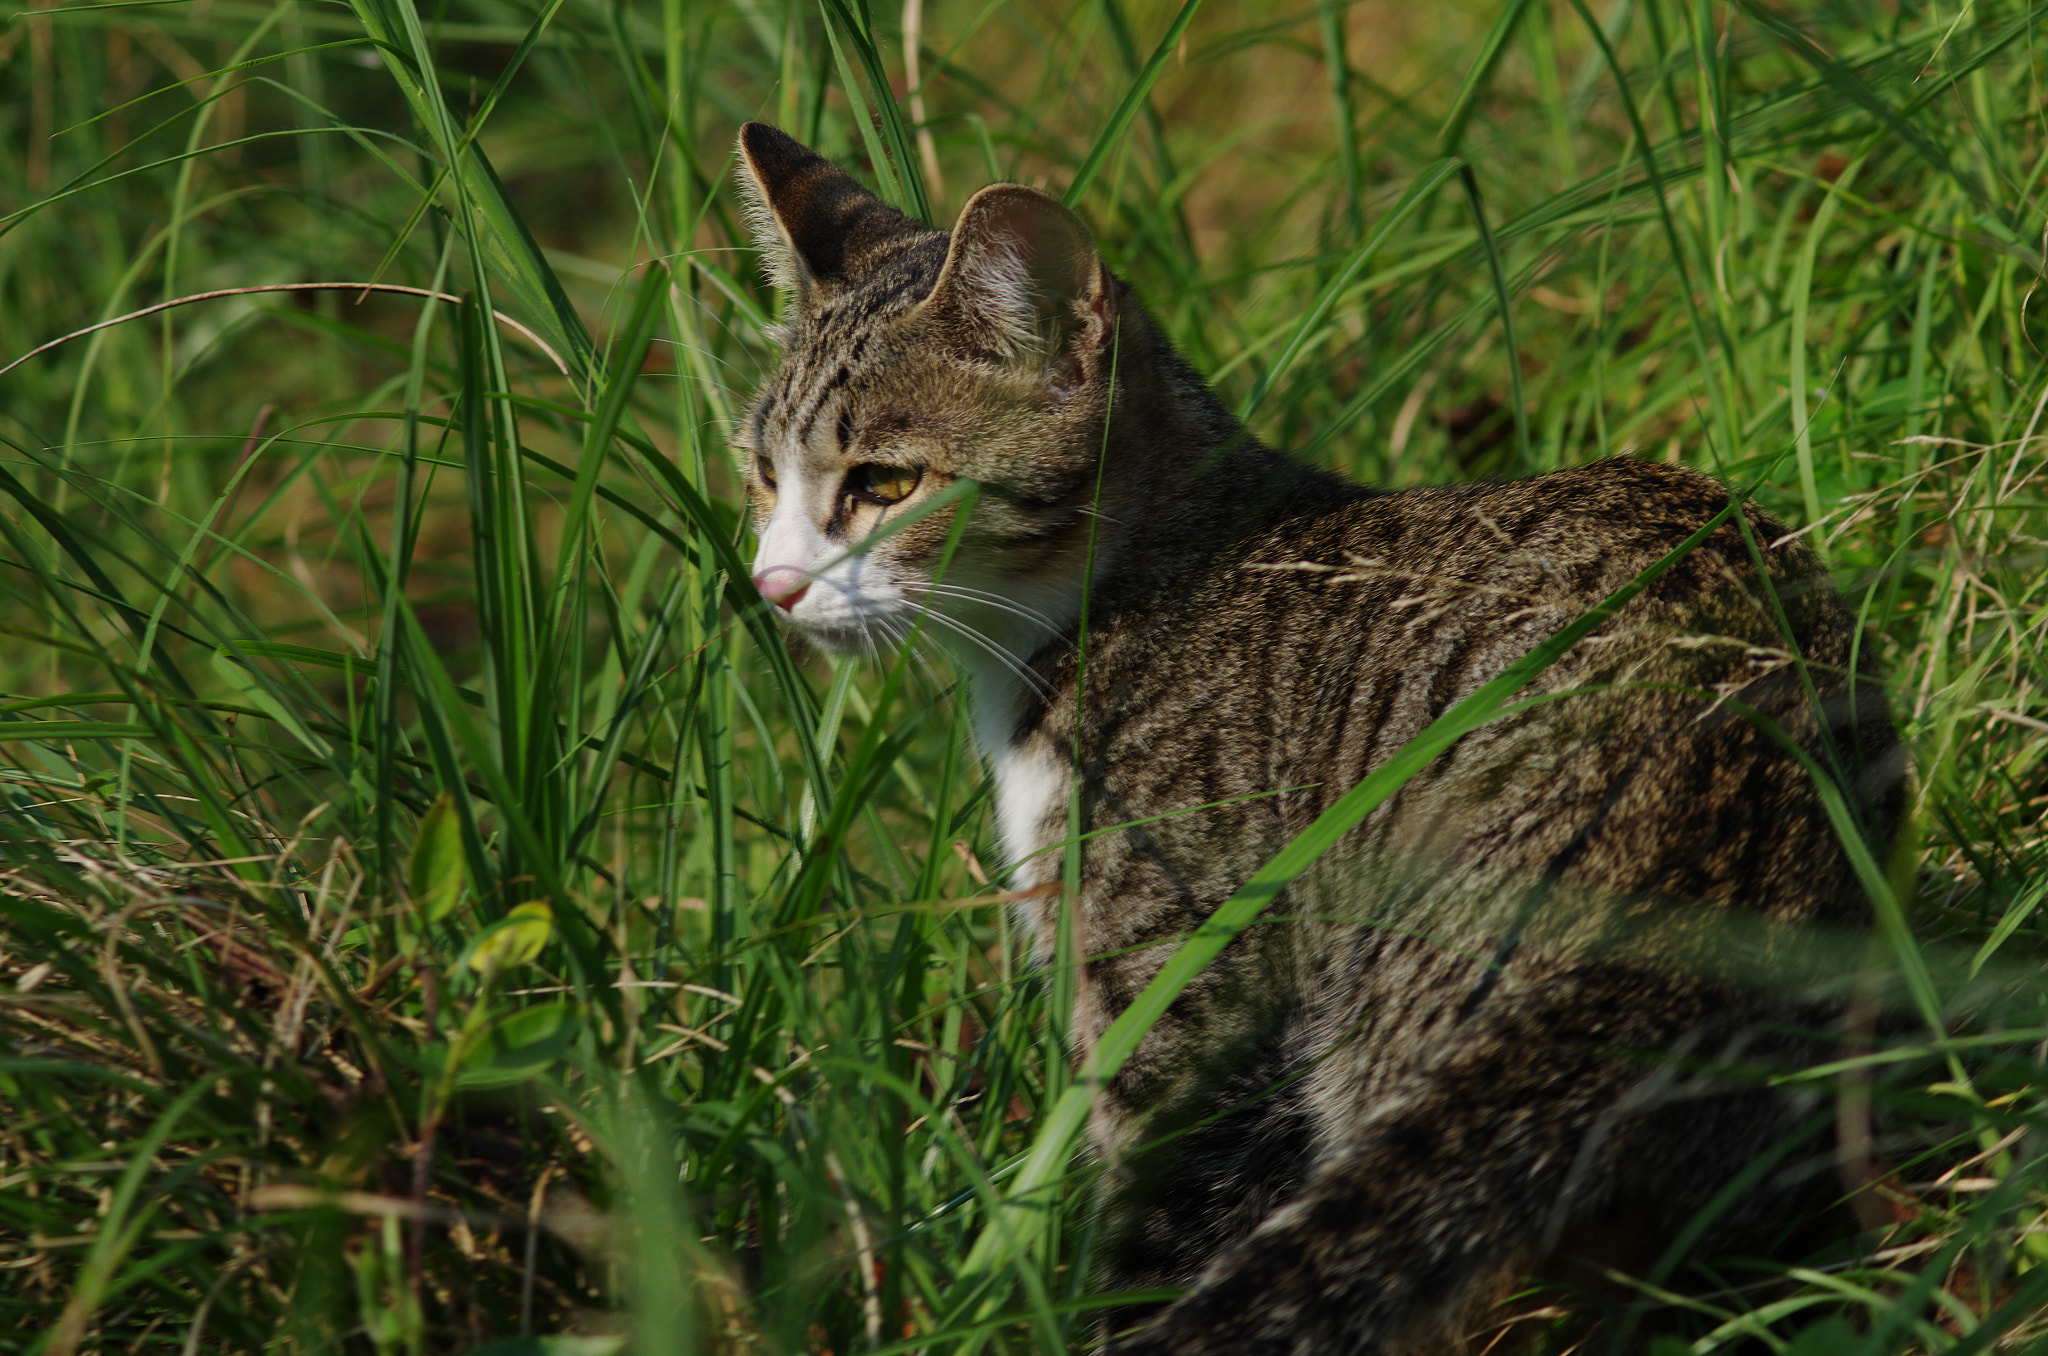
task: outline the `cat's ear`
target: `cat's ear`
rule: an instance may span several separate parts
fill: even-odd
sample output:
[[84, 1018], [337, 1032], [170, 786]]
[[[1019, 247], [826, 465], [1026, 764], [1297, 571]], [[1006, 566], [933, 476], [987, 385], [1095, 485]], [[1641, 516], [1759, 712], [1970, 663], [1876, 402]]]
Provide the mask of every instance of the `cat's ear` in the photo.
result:
[[881, 253], [892, 250], [898, 238], [922, 231], [832, 162], [774, 127], [749, 121], [740, 131], [739, 142], [748, 220], [774, 286], [800, 296], [813, 286], [831, 287], [858, 281]]
[[1114, 295], [1111, 280], [1083, 223], [1059, 201], [1035, 189], [999, 183], [980, 190], [966, 204], [953, 231], [941, 276], [920, 310], [958, 325], [1006, 360], [1026, 358], [1044, 362], [1048, 386], [1056, 396], [1071, 394], [1096, 367], [1113, 329]]

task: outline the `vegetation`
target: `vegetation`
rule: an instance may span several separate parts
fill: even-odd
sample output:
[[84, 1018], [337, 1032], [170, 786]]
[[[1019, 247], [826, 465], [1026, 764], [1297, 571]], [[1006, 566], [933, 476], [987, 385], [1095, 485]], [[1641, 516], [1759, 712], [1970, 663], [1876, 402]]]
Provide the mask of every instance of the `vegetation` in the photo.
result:
[[[530, 0], [30, 3], [0, 33], [0, 1049], [0, 1352], [535, 1352], [1066, 1351], [1087, 1339], [1090, 1169], [1052, 1109], [1072, 1083], [1059, 975], [1020, 966], [992, 874], [986, 791], [942, 661], [840, 666], [790, 653], [751, 587], [727, 432], [772, 353], [772, 311], [731, 194], [732, 135], [745, 117], [778, 122], [941, 224], [981, 182], [1014, 178], [1064, 191], [1190, 355], [1269, 441], [1386, 485], [1530, 472], [1613, 454], [1668, 458], [1718, 473], [1809, 535], [1865, 617], [1915, 756], [1911, 829], [1873, 885], [1883, 925], [1837, 965], [1861, 995], [1844, 1059], [1803, 1078], [1845, 1131], [1856, 1197], [1772, 1252], [1643, 1285], [1591, 1350], [1982, 1353], [2048, 1342], [2048, 995], [2048, 487], [2041, 13], [2019, 0], [1836, 0], [1781, 10], [1759, 0], [1035, 4]], [[1501, 1310], [1504, 1329], [1562, 1345], [1546, 1295]]]

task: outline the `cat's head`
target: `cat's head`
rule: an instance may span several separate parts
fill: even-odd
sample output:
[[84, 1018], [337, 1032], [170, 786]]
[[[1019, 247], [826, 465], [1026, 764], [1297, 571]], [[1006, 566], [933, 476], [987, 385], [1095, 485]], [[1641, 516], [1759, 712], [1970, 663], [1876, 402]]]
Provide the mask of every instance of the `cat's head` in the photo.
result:
[[[773, 128], [749, 123], [740, 134], [742, 182], [769, 273], [786, 297], [782, 362], [761, 391], [738, 434], [759, 540], [754, 584], [805, 635], [826, 649], [870, 653], [901, 641], [917, 623], [975, 668], [1010, 667], [1071, 621], [1078, 603], [1098, 494], [1122, 289], [1103, 265], [1084, 226], [1056, 200], [1032, 188], [998, 183], [973, 195], [950, 232], [933, 230], [893, 210], [832, 163]], [[973, 495], [931, 503], [966, 478]]]

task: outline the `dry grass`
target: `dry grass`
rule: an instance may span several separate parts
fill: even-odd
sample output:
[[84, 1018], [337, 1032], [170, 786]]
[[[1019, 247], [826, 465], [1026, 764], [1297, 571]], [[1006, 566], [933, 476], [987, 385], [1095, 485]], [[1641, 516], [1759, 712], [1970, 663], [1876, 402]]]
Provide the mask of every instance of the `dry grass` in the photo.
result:
[[[1070, 183], [1175, 16], [1161, 5], [844, 7], [357, 2], [353, 8], [30, 6], [0, 36], [0, 362], [127, 311], [212, 290], [370, 280], [492, 301], [563, 361], [459, 305], [396, 295], [245, 291], [102, 329], [0, 373], [0, 1238], [0, 1352], [449, 1352], [540, 1333], [556, 1351], [1066, 1350], [1088, 1332], [1088, 1171], [1056, 1154], [1052, 1201], [1004, 1270], [979, 1273], [977, 1245], [1060, 1106], [1059, 979], [1020, 972], [987, 873], [986, 794], [939, 675], [793, 663], [741, 577], [726, 430], [771, 353], [768, 314], [724, 175], [737, 122], [767, 116], [888, 183], [868, 148], [906, 118], [902, 174], [947, 213], [989, 177]], [[2040, 304], [2042, 132], [2034, 16], [2015, 2], [1923, 9], [1840, 3], [1798, 14], [1818, 48], [1753, 4], [1530, 5], [1458, 140], [1490, 231], [1452, 178], [1367, 253], [1360, 247], [1440, 157], [1439, 133], [1498, 8], [1213, 2], [1194, 17], [1080, 203], [1109, 256], [1264, 437], [1385, 485], [1529, 472], [1622, 452], [1719, 472], [1815, 540], [1866, 619], [1916, 759], [1913, 825], [1892, 866], [1912, 929], [1871, 944], [1869, 1049], [1812, 1080], [1873, 1135], [1862, 1235], [1819, 1229], [1759, 1262], [1725, 1259], [1594, 1343], [1702, 1352], [2022, 1351], [2048, 1333], [2048, 1186], [2041, 1172], [2048, 840], [2048, 481]], [[900, 30], [915, 17], [922, 87], [910, 98]]]

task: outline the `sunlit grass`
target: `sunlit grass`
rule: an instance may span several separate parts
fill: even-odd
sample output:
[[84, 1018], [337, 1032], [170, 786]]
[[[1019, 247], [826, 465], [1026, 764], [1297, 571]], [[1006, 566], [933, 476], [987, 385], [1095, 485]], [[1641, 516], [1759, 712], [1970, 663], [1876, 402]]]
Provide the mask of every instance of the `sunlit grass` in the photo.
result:
[[[1064, 1159], [1004, 1272], [973, 1276], [968, 1261], [1070, 1077], [1060, 1008], [1010, 945], [980, 772], [944, 666], [836, 667], [792, 654], [752, 593], [726, 438], [771, 350], [771, 316], [727, 176], [738, 122], [771, 119], [943, 223], [980, 183], [1010, 177], [1073, 194], [1109, 259], [1263, 438], [1382, 485], [1522, 474], [1622, 453], [1719, 473], [1809, 536], [1866, 622], [1916, 759], [1911, 826], [1892, 873], [1912, 912], [1907, 951], [1871, 944], [1867, 1032], [1815, 1083], [1868, 1140], [1870, 1191], [1763, 1264], [1724, 1260], [1645, 1320], [1674, 1349], [2017, 1351], [2047, 1332], [2048, 1186], [2040, 1170], [2048, 864], [2048, 479], [2042, 423], [2040, 16], [2018, 4], [1800, 11], [1669, 3], [1267, 7], [681, 4], [250, 5], [29, 8], [0, 30], [0, 362], [128, 311], [223, 291], [65, 342], [0, 373], [0, 871], [0, 1351], [458, 1351], [515, 1334], [620, 1336], [644, 1351], [1065, 1350], [1089, 1333], [1089, 1164]], [[1940, 1038], [1917, 1017], [1899, 973], [1934, 985]], [[313, 282], [393, 284], [418, 293], [250, 289]]]

